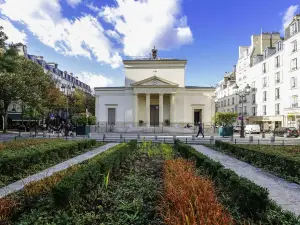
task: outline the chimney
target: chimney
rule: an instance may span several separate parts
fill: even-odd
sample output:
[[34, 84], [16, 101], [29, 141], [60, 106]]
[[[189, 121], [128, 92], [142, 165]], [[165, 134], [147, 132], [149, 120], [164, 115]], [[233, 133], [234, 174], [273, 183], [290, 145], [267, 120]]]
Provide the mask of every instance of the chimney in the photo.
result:
[[70, 74], [73, 78], [73, 73], [71, 73]]
[[43, 56], [37, 56], [38, 61], [39, 60], [43, 60]]
[[56, 69], [57, 69], [58, 65], [58, 64], [53, 62], [50, 62], [46, 64], [53, 67]]

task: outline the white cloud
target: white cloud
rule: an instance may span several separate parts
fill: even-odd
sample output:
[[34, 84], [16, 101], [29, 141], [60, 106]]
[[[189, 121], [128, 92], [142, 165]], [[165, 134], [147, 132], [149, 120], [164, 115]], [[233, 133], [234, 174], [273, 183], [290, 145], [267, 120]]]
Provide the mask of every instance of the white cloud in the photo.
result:
[[87, 7], [94, 12], [99, 12], [100, 10], [101, 9], [96, 6], [94, 6], [94, 5], [91, 1], [91, 3], [86, 4]]
[[0, 6], [0, 12], [12, 20], [23, 23], [41, 42], [53, 48], [57, 51], [65, 55], [76, 56], [81, 56], [90, 58], [95, 57], [98, 62], [109, 64], [113, 68], [120, 67], [122, 60], [118, 52], [114, 50], [112, 44], [109, 39], [105, 36], [105, 32], [102, 26], [96, 18], [90, 15], [85, 15], [81, 17], [70, 20], [62, 16], [61, 11], [61, 7], [58, 0], [29, 0], [25, 1], [13, 0], [5, 0]]
[[82, 0], [66, 0], [69, 5], [74, 8], [75, 7], [80, 3], [81, 3]]
[[88, 72], [82, 72], [79, 74], [75, 76], [78, 76], [78, 79], [87, 84], [92, 88], [90, 89], [94, 89], [94, 87], [106, 87], [110, 86], [114, 84], [113, 80], [108, 78], [104, 76], [99, 74], [95, 74]]
[[8, 19], [4, 19], [0, 18], [0, 24], [3, 28], [5, 30], [3, 30], [8, 37], [7, 43], [21, 43], [26, 44], [27, 42], [27, 36], [25, 32], [23, 31], [21, 31], [14, 27], [14, 26]]
[[282, 19], [283, 25], [283, 29], [282, 27], [283, 31], [291, 22], [297, 11], [299, 7], [299, 5], [291, 5], [285, 12], [283, 16], [283, 21]]
[[99, 16], [103, 18], [106, 22], [112, 24], [117, 32], [122, 35], [124, 48], [124, 54], [131, 56], [145, 56], [154, 45], [160, 49], [168, 49], [191, 43], [193, 39], [192, 33], [190, 28], [187, 24], [187, 19], [185, 16], [180, 18], [180, 7], [182, 0], [163, 0], [141, 1], [129, 0], [125, 1], [121, 0], [116, 0], [116, 7], [104, 6], [99, 13]]

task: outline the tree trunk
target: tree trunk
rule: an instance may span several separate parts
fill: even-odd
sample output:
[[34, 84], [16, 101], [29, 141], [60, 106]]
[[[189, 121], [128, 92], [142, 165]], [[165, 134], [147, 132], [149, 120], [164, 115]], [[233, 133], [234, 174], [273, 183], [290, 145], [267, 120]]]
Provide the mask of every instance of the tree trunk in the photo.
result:
[[8, 108], [7, 106], [4, 110], [3, 118], [4, 116], [3, 120], [4, 118], [3, 125], [4, 123], [3, 132], [4, 133], [8, 132], [7, 131], [7, 126], [8, 112]]

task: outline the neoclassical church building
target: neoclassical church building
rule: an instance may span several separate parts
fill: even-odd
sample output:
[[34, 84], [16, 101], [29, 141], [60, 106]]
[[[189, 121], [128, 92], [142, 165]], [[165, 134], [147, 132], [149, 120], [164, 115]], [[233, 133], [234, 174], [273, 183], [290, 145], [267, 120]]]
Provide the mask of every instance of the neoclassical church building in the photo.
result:
[[151, 58], [147, 58], [130, 60], [123, 60], [125, 72], [125, 86], [119, 87], [95, 87], [96, 105], [96, 114], [98, 125], [113, 125], [116, 129], [129, 128], [137, 131], [142, 128], [155, 126], [174, 127], [183, 127], [188, 123], [192, 125], [200, 121], [205, 125], [211, 125], [213, 116], [215, 112], [215, 88], [211, 87], [185, 86], [185, 75], [187, 60], [175, 59], [165, 59], [157, 57], [157, 49], [153, 48]]

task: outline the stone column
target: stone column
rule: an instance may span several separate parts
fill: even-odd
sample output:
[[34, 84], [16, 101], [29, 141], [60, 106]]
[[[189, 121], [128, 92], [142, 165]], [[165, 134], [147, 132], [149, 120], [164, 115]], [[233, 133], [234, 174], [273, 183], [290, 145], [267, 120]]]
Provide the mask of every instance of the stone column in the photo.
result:
[[170, 99], [170, 124], [173, 125], [176, 123], [176, 105], [175, 98], [175, 94], [171, 94]]
[[149, 128], [150, 124], [150, 94], [146, 94], [146, 119], [145, 123], [146, 121], [146, 126], [148, 126]]
[[139, 124], [138, 111], [139, 113], [139, 101], [138, 94], [135, 94], [134, 97], [134, 104], [135, 102], [134, 107], [135, 105], [134, 114], [134, 120], [135, 126], [138, 126]]
[[162, 126], [163, 126], [163, 121], [164, 123], [163, 116], [163, 103], [164, 105], [163, 98], [163, 94], [159, 94], [159, 125]]

